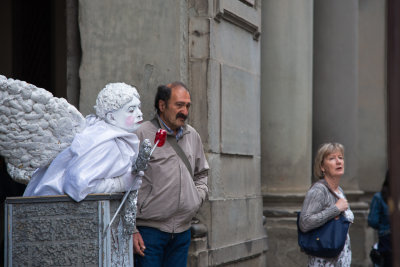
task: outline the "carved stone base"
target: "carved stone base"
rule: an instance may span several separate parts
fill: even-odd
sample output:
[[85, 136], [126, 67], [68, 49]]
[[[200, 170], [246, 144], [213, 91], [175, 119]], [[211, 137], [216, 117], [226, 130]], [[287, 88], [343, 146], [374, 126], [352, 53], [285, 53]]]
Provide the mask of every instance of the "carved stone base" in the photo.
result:
[[118, 207], [123, 194], [101, 194], [97, 195], [90, 195], [84, 200], [78, 203], [66, 196], [32, 197], [7, 198], [5, 207], [6, 229], [5, 236], [5, 266], [133, 266], [133, 254], [132, 237], [124, 234], [122, 222], [118, 216], [108, 232], [104, 235], [103, 231]]

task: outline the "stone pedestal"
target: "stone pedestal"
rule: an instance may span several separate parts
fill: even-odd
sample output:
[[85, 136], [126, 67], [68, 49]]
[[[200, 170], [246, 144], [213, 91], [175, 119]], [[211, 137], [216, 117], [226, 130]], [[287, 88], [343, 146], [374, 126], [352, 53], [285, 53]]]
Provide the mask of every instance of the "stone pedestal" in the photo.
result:
[[78, 203], [66, 196], [28, 197], [7, 198], [5, 208], [5, 266], [133, 266], [133, 249], [132, 236], [125, 236], [123, 225], [118, 216], [104, 237], [103, 231], [121, 202], [122, 194], [97, 194], [88, 196], [85, 200]]
[[267, 266], [307, 266], [307, 255], [301, 252], [297, 240], [297, 228], [296, 224], [297, 212], [301, 211], [301, 206], [304, 199], [304, 193], [300, 193], [296, 194], [292, 193], [271, 193], [267, 194], [263, 194], [264, 204], [264, 215], [266, 218], [266, 227], [269, 240], [271, 240], [267, 254]]

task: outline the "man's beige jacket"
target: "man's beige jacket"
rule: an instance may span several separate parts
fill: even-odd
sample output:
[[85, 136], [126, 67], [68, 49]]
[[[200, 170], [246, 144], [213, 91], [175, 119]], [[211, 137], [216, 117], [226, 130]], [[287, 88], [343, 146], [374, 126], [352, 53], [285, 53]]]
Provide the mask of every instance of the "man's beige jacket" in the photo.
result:
[[[196, 214], [207, 196], [208, 191], [207, 182], [209, 166], [205, 156], [201, 139], [199, 135], [194, 128], [186, 124], [183, 128], [183, 136], [178, 140], [178, 144], [185, 153], [192, 167], [192, 172], [195, 174], [193, 179], [186, 166], [170, 144], [166, 141], [162, 147], [157, 147], [153, 153], [149, 162], [138, 195], [137, 226], [146, 226], [156, 228], [162, 231], [170, 233], [179, 233], [189, 229], [191, 220]], [[158, 129], [152, 122], [148, 121], [143, 123], [136, 133], [140, 140], [149, 139], [153, 145], [156, 132]]]

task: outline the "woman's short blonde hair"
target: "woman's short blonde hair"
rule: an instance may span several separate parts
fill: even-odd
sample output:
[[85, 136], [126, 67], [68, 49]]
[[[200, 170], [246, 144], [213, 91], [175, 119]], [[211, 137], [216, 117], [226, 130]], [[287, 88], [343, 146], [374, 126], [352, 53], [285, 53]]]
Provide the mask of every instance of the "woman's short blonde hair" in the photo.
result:
[[340, 152], [344, 157], [344, 147], [342, 144], [338, 143], [323, 143], [319, 148], [315, 158], [314, 165], [314, 176], [319, 179], [323, 179], [323, 174], [321, 169], [323, 161], [328, 155], [336, 152]]

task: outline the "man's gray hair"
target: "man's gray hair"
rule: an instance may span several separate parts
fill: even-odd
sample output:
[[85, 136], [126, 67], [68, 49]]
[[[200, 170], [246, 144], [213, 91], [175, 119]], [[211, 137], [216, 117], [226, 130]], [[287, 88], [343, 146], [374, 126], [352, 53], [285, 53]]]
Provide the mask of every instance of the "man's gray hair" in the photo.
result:
[[140, 99], [139, 95], [136, 88], [127, 84], [123, 83], [109, 83], [100, 91], [98, 95], [96, 100], [96, 104], [94, 107], [97, 116], [103, 119], [105, 119], [107, 113], [115, 111], [123, 107], [127, 103], [131, 101], [135, 97]]

